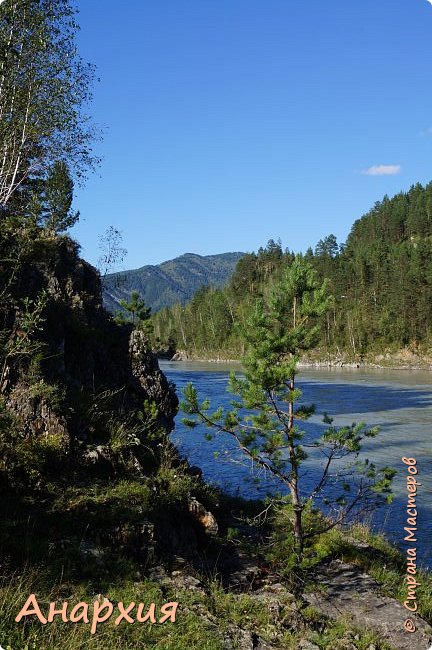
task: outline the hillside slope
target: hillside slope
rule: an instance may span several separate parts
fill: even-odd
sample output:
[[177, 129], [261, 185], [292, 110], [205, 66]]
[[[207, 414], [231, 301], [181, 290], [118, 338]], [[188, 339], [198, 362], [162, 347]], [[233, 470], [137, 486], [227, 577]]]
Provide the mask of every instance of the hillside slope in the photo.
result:
[[188, 253], [158, 265], [147, 265], [137, 269], [107, 275], [104, 280], [104, 305], [110, 312], [116, 312], [119, 308], [119, 299], [129, 299], [132, 291], [137, 290], [150, 308], [155, 311], [179, 302], [183, 304], [190, 300], [195, 292], [202, 286], [223, 286], [231, 276], [238, 261], [245, 254], [238, 252], [204, 256]]
[[[305, 252], [305, 258], [315, 270], [319, 281], [327, 280], [335, 303], [321, 329], [321, 337], [316, 354], [317, 361], [333, 358], [340, 361], [383, 363], [398, 363], [430, 367], [432, 363], [432, 182], [424, 186], [418, 183], [390, 198], [386, 196], [354, 223], [345, 244], [339, 245], [334, 235], [330, 234]], [[153, 318], [156, 334], [163, 348], [169, 343], [192, 356], [238, 358], [242, 352], [241, 343], [236, 332], [235, 321], [242, 322], [249, 305], [271, 288], [271, 284], [292, 262], [293, 256], [272, 241], [256, 254], [247, 254], [240, 260], [227, 289], [198, 292], [184, 310], [164, 310]]]

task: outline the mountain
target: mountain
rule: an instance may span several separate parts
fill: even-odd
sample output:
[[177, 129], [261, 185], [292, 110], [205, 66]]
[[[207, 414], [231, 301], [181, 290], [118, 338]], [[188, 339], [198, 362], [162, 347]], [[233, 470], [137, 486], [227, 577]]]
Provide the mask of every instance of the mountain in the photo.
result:
[[[333, 233], [326, 236], [305, 253], [305, 258], [315, 271], [319, 282], [327, 279], [334, 303], [321, 329], [321, 338], [316, 354], [319, 360], [333, 358], [359, 363], [366, 359], [378, 363], [399, 359], [403, 363], [432, 365], [432, 182], [424, 186], [418, 183], [390, 198], [385, 196], [374, 204], [370, 211], [355, 221], [346, 242], [339, 245]], [[243, 341], [233, 324], [243, 318], [258, 296], [268, 294], [270, 287], [293, 261], [293, 255], [273, 241], [269, 241], [266, 248], [243, 256], [236, 269], [228, 288], [222, 292], [217, 289], [197, 294], [183, 310], [174, 309], [156, 316], [153, 323], [163, 350], [169, 345], [198, 358], [241, 358]]]
[[245, 254], [240, 252], [232, 252], [222, 254], [203, 256], [191, 253], [187, 253], [181, 256], [157, 265], [147, 265], [137, 269], [107, 275], [104, 279], [103, 284], [104, 305], [110, 311], [114, 313], [119, 309], [119, 299], [129, 299], [132, 291], [137, 290], [147, 305], [155, 311], [179, 302], [183, 304], [190, 300], [196, 291], [203, 286], [221, 286], [227, 282], [232, 274], [238, 261]]

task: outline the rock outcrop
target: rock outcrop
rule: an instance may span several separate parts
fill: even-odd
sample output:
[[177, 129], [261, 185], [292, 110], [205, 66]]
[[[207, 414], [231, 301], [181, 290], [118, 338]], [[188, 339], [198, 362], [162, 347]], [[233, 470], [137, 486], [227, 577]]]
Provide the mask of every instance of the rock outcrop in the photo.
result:
[[[65, 236], [39, 241], [30, 261], [20, 267], [18, 280], [14, 283], [15, 305], [22, 305], [25, 299], [30, 307], [43, 300], [40, 323], [31, 334], [31, 343], [36, 353], [29, 355], [10, 355], [3, 370], [2, 392], [8, 408], [17, 418], [23, 431], [32, 436], [56, 434], [63, 437], [66, 447], [75, 438], [81, 436], [84, 429], [80, 409], [76, 407], [77, 400], [84, 402], [89, 395], [106, 396], [109, 392], [120, 395], [123, 409], [141, 409], [145, 400], [157, 403], [161, 423], [168, 431], [173, 425], [173, 420], [177, 407], [177, 397], [159, 368], [157, 360], [148, 347], [144, 332], [132, 331], [131, 325], [118, 325], [103, 308], [101, 281], [97, 270], [79, 257], [77, 244]], [[20, 330], [19, 307], [7, 314], [12, 338], [29, 336]]]
[[[418, 650], [430, 650], [432, 639], [432, 629], [426, 622], [417, 615], [410, 615], [401, 602], [380, 593], [378, 585], [373, 578], [354, 565], [337, 560], [321, 570], [317, 580], [322, 589], [316, 592], [305, 594], [305, 599], [315, 608], [331, 619], [339, 619], [347, 616], [356, 627], [365, 627], [377, 633], [393, 647], [398, 650], [409, 650], [414, 647]], [[412, 634], [404, 630], [404, 623], [407, 618], [415, 620], [416, 631]], [[335, 650], [348, 650], [355, 645], [335, 646]]]

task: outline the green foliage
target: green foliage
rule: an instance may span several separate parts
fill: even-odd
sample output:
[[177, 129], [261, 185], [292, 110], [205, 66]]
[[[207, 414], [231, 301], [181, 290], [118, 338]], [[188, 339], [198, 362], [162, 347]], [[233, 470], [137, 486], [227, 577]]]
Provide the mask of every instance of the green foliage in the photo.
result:
[[117, 312], [120, 299], [129, 299], [131, 291], [137, 290], [154, 313], [159, 310], [177, 304], [182, 305], [192, 298], [195, 292], [200, 290], [204, 286], [220, 287], [228, 281], [238, 260], [242, 257], [243, 253], [226, 253], [220, 255], [202, 256], [194, 254], [186, 254], [174, 259], [155, 266], [147, 265], [135, 270], [112, 273], [104, 278], [104, 298], [107, 308], [113, 313]]
[[[289, 494], [291, 530], [294, 538], [294, 548], [298, 562], [303, 563], [305, 542], [320, 532], [382, 504], [391, 495], [391, 482], [395, 472], [388, 467], [380, 470], [367, 460], [360, 461], [358, 457], [363, 439], [377, 435], [377, 428], [367, 429], [363, 423], [337, 428], [325, 413], [324, 420], [327, 428], [321, 438], [308, 445], [320, 450], [325, 459], [321, 475], [312, 491], [306, 495], [301, 488], [300, 466], [309, 458], [302, 443], [303, 433], [295, 421], [305, 419], [313, 412], [313, 408], [301, 405], [296, 410], [296, 404], [301, 398], [301, 391], [295, 386], [298, 352], [312, 349], [319, 339], [319, 322], [331, 307], [332, 301], [326, 281], [320, 284], [311, 263], [298, 255], [279, 280], [273, 283], [270, 291], [252, 307], [240, 329], [246, 348], [243, 364], [245, 372], [244, 380], [231, 373], [229, 388], [234, 397], [228, 410], [219, 409], [211, 413], [208, 399], [200, 402], [195, 388], [190, 383], [184, 390], [184, 401], [181, 406], [187, 416], [183, 422], [190, 427], [201, 421], [211, 428], [229, 435], [235, 440], [243, 453], [262, 469], [270, 473], [288, 488]], [[321, 522], [322, 528], [305, 530], [305, 516], [319, 499], [329, 506], [328, 490], [330, 494], [335, 518]], [[348, 457], [354, 457], [353, 462], [348, 466], [340, 464]]]
[[74, 185], [68, 169], [67, 164], [63, 161], [56, 161], [48, 173], [47, 179], [44, 184], [44, 201], [43, 222], [46, 229], [55, 233], [59, 233], [72, 227], [79, 220], [79, 212], [73, 212], [71, 209], [73, 198], [73, 191]]
[[151, 309], [146, 307], [144, 300], [140, 299], [140, 295], [138, 291], [132, 291], [130, 297], [130, 301], [122, 300], [119, 301], [120, 306], [129, 314], [131, 315], [133, 325], [137, 324], [142, 327], [146, 321], [150, 320], [151, 314]]
[[[432, 276], [429, 262], [432, 252], [432, 182], [425, 186], [418, 184], [390, 199], [386, 197], [355, 223], [345, 244], [338, 245], [335, 235], [329, 235], [318, 242], [314, 251], [310, 248], [305, 256], [315, 269], [321, 282], [326, 278], [335, 303], [319, 324], [317, 350], [308, 352], [311, 357], [344, 357], [358, 362], [378, 353], [393, 353], [406, 347], [406, 357], [428, 355], [432, 347]], [[292, 263], [294, 255], [271, 240], [266, 247], [243, 256], [239, 261], [228, 286], [223, 289], [209, 289], [197, 292], [190, 303], [183, 307], [176, 305], [157, 314], [154, 318], [156, 332], [162, 347], [171, 340], [177, 348], [202, 358], [240, 358], [244, 353], [242, 338], [234, 326], [234, 322], [242, 322], [257, 298], [265, 298], [272, 286]]]
[[17, 205], [23, 202], [28, 205], [28, 194], [37, 181], [44, 178], [48, 170], [57, 159], [70, 163], [76, 177], [82, 177], [88, 167], [95, 162], [90, 147], [94, 133], [84, 110], [90, 98], [90, 87], [93, 75], [92, 67], [84, 63], [77, 54], [75, 40], [78, 27], [75, 21], [75, 10], [68, 0], [42, 0], [36, 3], [31, 0], [21, 0], [19, 6], [13, 2], [2, 2], [0, 8], [0, 45], [2, 54], [0, 92], [0, 135], [2, 164], [0, 170], [0, 205]]
[[64, 389], [57, 384], [49, 384], [43, 377], [30, 383], [28, 393], [29, 398], [38, 401], [44, 401], [49, 407], [55, 411], [59, 411], [60, 407], [64, 405], [65, 392]]
[[311, 260], [318, 272], [329, 278], [336, 299], [334, 312], [327, 322], [321, 341], [331, 350], [345, 350], [352, 356], [359, 359], [369, 353], [387, 349], [394, 350], [408, 345], [413, 354], [430, 345], [430, 296], [432, 287], [428, 261], [431, 253], [431, 228], [432, 184], [424, 186], [417, 184], [406, 193], [399, 193], [391, 199], [384, 197], [383, 201], [377, 202], [370, 212], [355, 222], [345, 245], [339, 253], [331, 256], [321, 248], [317, 249]]
[[151, 650], [189, 650], [194, 647], [203, 650], [223, 650], [224, 644], [222, 635], [214, 635], [212, 629], [199, 612], [199, 607], [195, 607], [191, 595], [186, 592], [175, 593], [171, 588], [169, 594], [155, 583], [150, 581], [129, 579], [120, 584], [112, 584], [104, 591], [115, 605], [119, 601], [128, 604], [132, 602], [148, 604], [155, 602], [158, 608], [166, 602], [174, 601], [191, 604], [194, 610], [183, 611], [179, 608], [176, 623], [168, 623], [161, 625], [148, 623], [121, 624], [116, 627], [114, 614], [109, 622], [99, 625], [95, 635], [90, 634], [89, 625], [57, 622], [42, 627], [38, 621], [30, 620], [26, 625], [15, 623], [15, 617], [31, 593], [36, 593], [41, 607], [45, 610], [50, 602], [63, 600], [62, 593], [67, 593], [69, 601], [74, 604], [81, 602], [93, 603], [98, 598], [98, 592], [91, 583], [65, 584], [61, 582], [61, 576], [56, 576], [54, 588], [52, 579], [38, 572], [27, 570], [24, 574], [16, 575], [11, 583], [4, 581], [0, 584], [0, 633], [4, 646], [9, 642], [11, 649], [38, 650], [42, 647], [47, 650], [84, 650], [90, 646], [96, 650], [118, 649], [131, 650], [141, 647]]
[[65, 389], [43, 369], [49, 347], [46, 320], [50, 309], [55, 309], [52, 287], [47, 286], [46, 269], [58, 260], [61, 245], [67, 242], [71, 250], [77, 250], [77, 245], [57, 235], [75, 223], [79, 215], [71, 211], [74, 178], [82, 178], [87, 168], [95, 163], [90, 147], [94, 134], [83, 108], [88, 103], [93, 70], [81, 60], [77, 53], [75, 39], [78, 28], [75, 18], [76, 11], [68, 0], [22, 0], [22, 2], [3, 2], [0, 6], [0, 140], [1, 144], [0, 189], [0, 393], [7, 396], [16, 384], [21, 392], [25, 390], [35, 409], [34, 428], [27, 431], [17, 420], [11, 420], [9, 431], [0, 430], [2, 472], [13, 486], [40, 489], [66, 459], [66, 435], [55, 430], [47, 434], [35, 415], [41, 403], [54, 412], [64, 407]]
[[[40, 362], [41, 354], [46, 346], [38, 337], [38, 333], [42, 331], [45, 318], [44, 313], [48, 300], [48, 294], [46, 290], [42, 290], [34, 300], [27, 296], [21, 299], [15, 308], [13, 327], [3, 329], [0, 333], [0, 361], [2, 365], [0, 376], [0, 389], [4, 390], [7, 383], [8, 376], [12, 368], [20, 367], [24, 363], [30, 366]], [[12, 297], [8, 295], [6, 306], [10, 308], [9, 302]]]
[[3, 401], [0, 399], [0, 473], [12, 487], [23, 489], [29, 489], [38, 491], [59, 471], [59, 467], [65, 459], [66, 449], [64, 435], [53, 433], [36, 437], [30, 437], [23, 432], [17, 419], [8, 412]]
[[148, 470], [158, 466], [165, 449], [166, 432], [160, 421], [160, 414], [157, 404], [152, 401], [145, 401], [140, 409], [124, 410], [124, 388], [114, 390], [105, 390], [95, 393], [90, 393], [86, 390], [80, 390], [73, 395], [69, 395], [69, 399], [74, 408], [75, 416], [80, 423], [80, 434], [79, 447], [83, 450], [94, 450], [101, 445], [105, 447], [107, 452], [112, 453], [117, 465], [128, 471], [137, 463]]
[[315, 248], [315, 255], [319, 257], [328, 257], [332, 259], [336, 258], [340, 250], [336, 238], [332, 233], [323, 239], [318, 242]]
[[206, 357], [219, 356], [238, 357], [242, 349], [242, 341], [235, 323], [242, 320], [243, 312], [249, 312], [251, 302], [264, 291], [265, 284], [284, 269], [293, 260], [293, 255], [287, 251], [283, 253], [279, 245], [270, 240], [266, 248], [259, 251], [258, 255], [248, 253], [238, 261], [236, 269], [228, 285], [218, 289], [217, 282], [213, 280], [210, 287], [202, 286], [194, 295], [191, 301], [184, 307], [178, 303], [169, 309], [165, 308], [153, 316], [155, 334], [162, 348], [170, 345]]

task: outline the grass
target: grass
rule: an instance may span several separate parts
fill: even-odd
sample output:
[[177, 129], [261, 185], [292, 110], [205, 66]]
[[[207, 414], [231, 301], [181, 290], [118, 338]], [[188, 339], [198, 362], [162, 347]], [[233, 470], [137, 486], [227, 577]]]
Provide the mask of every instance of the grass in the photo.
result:
[[[2, 573], [7, 576], [0, 585], [0, 646], [14, 650], [80, 650], [90, 646], [95, 650], [145, 648], [149, 650], [221, 650], [226, 647], [224, 638], [230, 638], [235, 649], [238, 628], [257, 635], [279, 650], [297, 650], [301, 639], [308, 638], [322, 650], [343, 650], [348, 638], [358, 650], [367, 650], [372, 643], [379, 650], [390, 649], [372, 633], [354, 629], [350, 621], [331, 622], [310, 607], [300, 613], [293, 606], [293, 597], [277, 595], [271, 604], [252, 592], [237, 594], [224, 590], [214, 576], [200, 576], [205, 591], [195, 591], [157, 584], [143, 577], [147, 559], [135, 551], [135, 525], [142, 532], [144, 526], [152, 527], [154, 519], [171, 508], [171, 518], [182, 516], [181, 506], [192, 493], [205, 502], [218, 501], [221, 512], [243, 513], [243, 517], [251, 523], [262, 505], [216, 494], [176, 467], [165, 464], [154, 475], [139, 479], [120, 476], [113, 480], [100, 480], [47, 494], [40, 500], [9, 495], [0, 500], [3, 523], [0, 534], [4, 560]], [[348, 531], [334, 529], [320, 536], [309, 549], [303, 576], [311, 575], [320, 562], [337, 558], [357, 564], [373, 576], [386, 594], [404, 601], [406, 594], [404, 558], [381, 536], [372, 534], [367, 527], [357, 526]], [[90, 625], [58, 621], [43, 626], [34, 618], [16, 623], [15, 618], [31, 593], [36, 593], [45, 615], [50, 602], [70, 602], [70, 608], [81, 601], [93, 603], [98, 594], [105, 594], [115, 606], [118, 601], [160, 605], [172, 601], [180, 602], [176, 621], [162, 624], [120, 622], [116, 627], [114, 614], [108, 622], [100, 624], [95, 635], [90, 634]], [[286, 519], [272, 522], [274, 534], [267, 546], [269, 529], [265, 525], [260, 533], [251, 525], [252, 536], [243, 538], [238, 529], [226, 526], [212, 552], [217, 555], [219, 544], [267, 557], [272, 571], [276, 570], [288, 585], [294, 574]], [[419, 613], [430, 623], [432, 616], [432, 577], [422, 573], [418, 590]], [[256, 550], [261, 535], [262, 545]]]
[[[162, 624], [148, 622], [131, 624], [124, 621], [115, 626], [115, 609], [113, 615], [107, 622], [99, 624], [95, 635], [90, 634], [90, 624], [65, 622], [57, 617], [54, 622], [43, 625], [33, 616], [16, 624], [14, 620], [30, 593], [36, 593], [42, 611], [46, 617], [48, 603], [52, 601], [62, 602], [68, 599], [73, 605], [81, 601], [92, 603], [98, 595], [86, 585], [73, 585], [60, 583], [46, 590], [41, 583], [41, 575], [36, 572], [26, 572], [20, 576], [15, 576], [15, 580], [0, 587], [0, 641], [14, 650], [83, 650], [91, 646], [93, 650], [129, 649], [142, 647], [148, 650], [190, 650], [194, 648], [205, 650], [223, 650], [223, 641], [202, 617], [196, 613], [179, 611], [175, 623], [170, 621]], [[162, 604], [171, 600], [168, 595], [163, 594], [159, 586], [151, 582], [129, 582], [109, 590], [109, 599], [114, 605], [119, 601], [128, 604], [132, 602], [148, 605], [153, 602], [157, 605], [156, 612]]]
[[[372, 642], [378, 650], [392, 650], [373, 633], [356, 630], [348, 621], [331, 622], [310, 607], [305, 610], [297, 631], [293, 631], [293, 613], [288, 602], [280, 602], [280, 609], [276, 611], [251, 594], [234, 594], [224, 591], [215, 579], [208, 580], [205, 593], [171, 588], [166, 589], [153, 582], [127, 580], [115, 586], [110, 586], [104, 594], [115, 605], [121, 600], [126, 606], [132, 602], [145, 604], [156, 603], [156, 614], [163, 603], [174, 601], [179, 603], [175, 624], [170, 621], [163, 624], [121, 622], [115, 626], [116, 608], [109, 621], [99, 624], [94, 635], [90, 634], [90, 624], [65, 622], [58, 617], [51, 623], [43, 625], [33, 616], [16, 623], [15, 618], [30, 594], [35, 593], [42, 612], [46, 617], [49, 603], [56, 601], [59, 609], [64, 600], [70, 603], [68, 611], [79, 602], [93, 603], [98, 595], [88, 583], [70, 583], [61, 576], [53, 587], [42, 570], [27, 569], [0, 584], [0, 640], [5, 650], [81, 650], [90, 647], [94, 650], [131, 650], [137, 648], [152, 650], [224, 650], [227, 638], [231, 639], [233, 649], [239, 646], [238, 626], [258, 636], [279, 650], [297, 650], [301, 639], [308, 638], [322, 650], [342, 650], [348, 638], [358, 650], [367, 650]], [[294, 611], [294, 620], [298, 621]]]
[[[286, 532], [290, 530], [290, 514], [288, 508], [282, 508], [274, 513], [268, 538], [262, 544], [261, 552], [267, 560], [288, 582], [300, 578], [316, 588], [313, 577], [321, 564], [327, 564], [334, 558], [357, 565], [374, 578], [379, 585], [382, 593], [403, 603], [407, 597], [406, 571], [407, 567], [406, 560], [397, 548], [388, 541], [384, 535], [373, 533], [367, 524], [356, 524], [346, 528], [336, 527], [313, 538], [305, 550], [305, 557], [300, 567], [294, 552], [292, 535]], [[418, 613], [428, 624], [432, 625], [432, 574], [417, 567], [417, 580], [420, 584], [417, 588]], [[316, 513], [305, 517], [305, 526], [308, 531], [320, 526], [320, 515]]]

